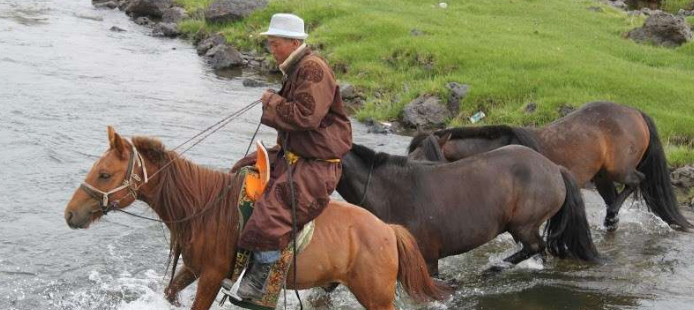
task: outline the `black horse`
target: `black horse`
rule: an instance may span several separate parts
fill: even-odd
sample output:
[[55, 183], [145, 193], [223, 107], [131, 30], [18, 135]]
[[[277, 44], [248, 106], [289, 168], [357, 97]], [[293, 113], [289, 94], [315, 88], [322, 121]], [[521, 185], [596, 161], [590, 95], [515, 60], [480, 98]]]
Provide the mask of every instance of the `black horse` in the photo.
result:
[[[592, 240], [579, 188], [568, 170], [553, 163], [535, 151], [523, 146], [509, 146], [478, 156], [447, 164], [411, 161], [404, 157], [375, 152], [367, 147], [355, 144], [352, 149], [343, 159], [343, 174], [336, 190], [349, 202], [358, 204], [386, 222], [401, 224], [413, 233], [418, 242], [431, 273], [438, 273], [438, 259], [467, 252], [488, 242], [503, 232], [509, 232], [517, 242], [522, 242], [523, 249], [504, 260], [509, 263], [516, 264], [547, 249], [552, 254], [559, 257], [572, 257], [588, 261], [596, 260], [598, 254]], [[548, 220], [545, 243], [540, 234], [540, 226]]]

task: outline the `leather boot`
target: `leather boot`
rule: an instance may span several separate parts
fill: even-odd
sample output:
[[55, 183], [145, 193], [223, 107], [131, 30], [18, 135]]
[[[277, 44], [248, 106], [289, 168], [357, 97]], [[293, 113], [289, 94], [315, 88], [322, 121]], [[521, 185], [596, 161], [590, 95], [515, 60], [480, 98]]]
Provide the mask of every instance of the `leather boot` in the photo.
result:
[[251, 267], [244, 276], [240, 284], [237, 292], [237, 296], [245, 300], [249, 299], [254, 300], [260, 299], [265, 293], [265, 286], [272, 264], [273, 263], [266, 264], [254, 262]]

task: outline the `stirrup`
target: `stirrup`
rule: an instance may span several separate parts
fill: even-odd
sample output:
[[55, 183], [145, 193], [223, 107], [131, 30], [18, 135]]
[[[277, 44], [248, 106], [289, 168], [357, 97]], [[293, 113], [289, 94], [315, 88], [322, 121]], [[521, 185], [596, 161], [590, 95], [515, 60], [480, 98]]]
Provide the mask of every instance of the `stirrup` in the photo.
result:
[[242, 301], [242, 299], [237, 295], [235, 290], [233, 290], [235, 283], [230, 280], [232, 279], [225, 278], [222, 282], [222, 287], [220, 291], [221, 291], [223, 295], [219, 303], [219, 306], [223, 306], [229, 298], [231, 298], [238, 301]]

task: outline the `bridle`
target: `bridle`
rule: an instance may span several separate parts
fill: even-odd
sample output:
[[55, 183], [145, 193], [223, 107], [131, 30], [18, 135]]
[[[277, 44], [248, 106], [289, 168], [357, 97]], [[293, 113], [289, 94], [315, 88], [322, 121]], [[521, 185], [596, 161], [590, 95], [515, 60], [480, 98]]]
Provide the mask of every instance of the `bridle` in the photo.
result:
[[[100, 190], [85, 182], [81, 183], [80, 188], [91, 197], [100, 203], [100, 208], [97, 212], [101, 212], [105, 215], [110, 211], [118, 209], [118, 201], [110, 201], [109, 196], [126, 189], [129, 191], [133, 198], [137, 198], [137, 191], [142, 185], [146, 184], [149, 180], [148, 174], [144, 162], [143, 158], [136, 148], [134, 144], [125, 138], [131, 146], [131, 153], [128, 162], [128, 166], [125, 177], [121, 185], [106, 192]], [[144, 180], [136, 173], [134, 171], [136, 166], [142, 169]], [[141, 182], [139, 186], [137, 182]]]

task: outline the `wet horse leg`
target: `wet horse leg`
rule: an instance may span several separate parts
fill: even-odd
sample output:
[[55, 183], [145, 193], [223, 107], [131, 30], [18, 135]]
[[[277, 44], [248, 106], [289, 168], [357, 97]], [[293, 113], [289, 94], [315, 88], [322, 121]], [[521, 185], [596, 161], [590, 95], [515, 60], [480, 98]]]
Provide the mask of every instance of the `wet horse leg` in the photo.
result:
[[604, 226], [609, 230], [607, 231], [612, 231], [616, 229], [618, 221], [617, 214], [610, 212], [610, 207], [614, 204], [617, 197], [618, 196], [617, 191], [612, 180], [609, 179], [605, 176], [603, 170], [593, 180], [598, 192], [605, 202], [607, 212], [604, 221]]
[[178, 293], [194, 282], [197, 278], [193, 272], [189, 268], [184, 265], [175, 276], [173, 280], [169, 286], [165, 290], [165, 294], [166, 298], [171, 304], [176, 306], [180, 306], [180, 302], [178, 300]]
[[213, 270], [209, 269], [202, 272], [199, 281], [194, 302], [190, 310], [208, 310], [212, 305], [221, 287], [221, 283], [227, 274], [229, 270]]
[[625, 186], [623, 190], [619, 193], [612, 203], [608, 205], [605, 221], [605, 226], [608, 231], [614, 231], [617, 229], [619, 220], [618, 215], [621, 208], [626, 199], [635, 191], [638, 186], [645, 178], [644, 174], [635, 170], [628, 174], [624, 181]]
[[[545, 247], [545, 243], [539, 233], [539, 227], [526, 232], [516, 233], [512, 231], [510, 232], [516, 241], [520, 241], [522, 245], [522, 249], [515, 253], [504, 259], [504, 262], [514, 265], [528, 259], [537, 254], [544, 252]], [[492, 266], [485, 272], [492, 273], [499, 272], [507, 268], [503, 266]]]
[[397, 266], [391, 276], [393, 277], [384, 277], [382, 273], [379, 277], [378, 272], [374, 273], [372, 269], [366, 272], [370, 275], [351, 278], [346, 284], [349, 289], [354, 295], [361, 305], [365, 307], [368, 310], [395, 310], [394, 305], [396, 285]]

